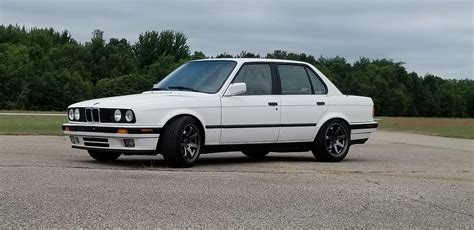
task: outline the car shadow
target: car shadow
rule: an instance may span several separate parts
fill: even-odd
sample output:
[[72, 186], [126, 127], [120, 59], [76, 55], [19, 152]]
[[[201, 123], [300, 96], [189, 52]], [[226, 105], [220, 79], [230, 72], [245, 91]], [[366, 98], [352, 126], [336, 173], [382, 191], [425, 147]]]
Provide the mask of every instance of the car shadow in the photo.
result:
[[[228, 155], [220, 153], [221, 154], [207, 154], [201, 155], [199, 160], [194, 167], [198, 168], [210, 166], [220, 166], [241, 165], [264, 164], [280, 162], [292, 162], [326, 164], [334, 164], [334, 162], [318, 162], [311, 153], [297, 153], [293, 154], [283, 153], [285, 155], [278, 155], [281, 153], [273, 153], [261, 159], [250, 158], [243, 155]], [[114, 166], [138, 169], [151, 168], [168, 168], [164, 160], [161, 156], [121, 156], [118, 160], [111, 162], [98, 162], [91, 159], [86, 161], [91, 164], [107, 166]], [[366, 161], [368, 160], [359, 157], [355, 158], [348, 157], [337, 164], [344, 164], [354, 162]]]

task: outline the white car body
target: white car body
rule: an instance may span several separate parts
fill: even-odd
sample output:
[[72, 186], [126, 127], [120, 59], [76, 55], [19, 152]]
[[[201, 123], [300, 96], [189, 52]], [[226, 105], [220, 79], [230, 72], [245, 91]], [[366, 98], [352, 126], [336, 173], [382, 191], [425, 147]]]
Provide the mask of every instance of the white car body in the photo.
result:
[[[205, 135], [204, 152], [212, 152], [213, 147], [246, 145], [296, 143], [308, 143], [314, 141], [319, 130], [326, 121], [337, 118], [347, 122], [350, 127], [350, 137], [351, 143], [364, 143], [377, 126], [373, 119], [373, 100], [367, 97], [343, 95], [321, 72], [312, 65], [302, 62], [284, 60], [262, 59], [210, 59], [201, 61], [225, 60], [237, 62], [235, 67], [218, 92], [213, 94], [185, 91], [149, 91], [139, 94], [89, 100], [70, 105], [69, 108], [84, 108], [101, 109], [108, 108], [129, 109], [133, 111], [136, 119], [135, 123], [109, 123], [86, 121], [81, 122], [72, 120], [63, 125], [64, 134], [71, 137], [73, 148], [114, 151], [130, 154], [147, 154], [159, 152], [158, 146], [161, 132], [167, 123], [176, 116], [189, 115], [198, 120], [204, 130]], [[303, 65], [316, 73], [327, 88], [326, 95], [239, 95], [229, 96], [225, 94], [241, 66], [247, 63], [267, 63]], [[132, 147], [125, 147], [123, 139], [133, 139], [136, 144]], [[94, 138], [106, 138], [106, 144], [94, 144]], [[118, 133], [118, 129], [126, 129], [127, 132]]]

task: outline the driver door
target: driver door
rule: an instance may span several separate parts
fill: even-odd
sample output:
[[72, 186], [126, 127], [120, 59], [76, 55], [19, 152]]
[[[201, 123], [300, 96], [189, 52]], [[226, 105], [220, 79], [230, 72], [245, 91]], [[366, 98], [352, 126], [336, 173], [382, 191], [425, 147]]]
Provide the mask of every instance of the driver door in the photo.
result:
[[280, 122], [280, 99], [278, 95], [274, 95], [272, 71], [270, 64], [266, 63], [249, 63], [242, 66], [233, 81], [233, 83], [241, 82], [246, 83], [247, 89], [246, 93], [235, 96], [223, 96], [221, 100], [222, 108], [222, 122], [221, 143], [236, 144], [275, 142], [278, 138]]

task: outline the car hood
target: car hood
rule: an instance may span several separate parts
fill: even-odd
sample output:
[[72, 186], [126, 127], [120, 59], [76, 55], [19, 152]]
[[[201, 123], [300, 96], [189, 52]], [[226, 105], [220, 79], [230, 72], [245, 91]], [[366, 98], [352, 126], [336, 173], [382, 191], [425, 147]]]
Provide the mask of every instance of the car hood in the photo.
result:
[[79, 107], [109, 108], [137, 109], [142, 108], [146, 108], [150, 109], [160, 107], [168, 107], [178, 101], [189, 100], [195, 100], [198, 98], [208, 98], [213, 95], [203, 93], [183, 91], [148, 91], [143, 93], [130, 95], [111, 97], [94, 99], [80, 102], [73, 104], [69, 106], [70, 108]]

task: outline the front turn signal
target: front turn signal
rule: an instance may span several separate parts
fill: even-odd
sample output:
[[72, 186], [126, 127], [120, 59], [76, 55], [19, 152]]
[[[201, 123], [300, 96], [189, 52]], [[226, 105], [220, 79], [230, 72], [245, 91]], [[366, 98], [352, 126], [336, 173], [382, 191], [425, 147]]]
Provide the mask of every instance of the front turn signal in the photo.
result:
[[143, 133], [152, 133], [153, 131], [153, 129], [149, 128], [146, 128], [139, 130]]
[[128, 129], [119, 129], [118, 128], [117, 133], [124, 134], [128, 134]]

